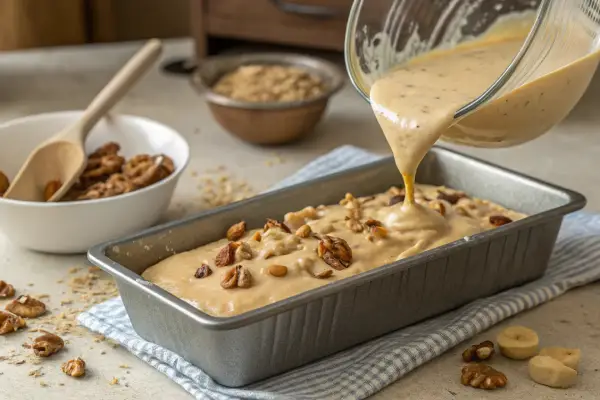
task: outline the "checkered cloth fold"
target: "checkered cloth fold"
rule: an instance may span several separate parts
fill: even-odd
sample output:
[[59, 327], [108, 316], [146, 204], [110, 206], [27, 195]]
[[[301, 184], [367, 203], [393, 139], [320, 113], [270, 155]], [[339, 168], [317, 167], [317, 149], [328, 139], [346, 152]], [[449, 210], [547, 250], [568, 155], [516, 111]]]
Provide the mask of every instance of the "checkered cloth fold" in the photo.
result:
[[[448, 350], [459, 343], [520, 312], [532, 308], [564, 293], [568, 290], [600, 279], [600, 215], [580, 212], [565, 218], [547, 273], [539, 280], [466, 305], [461, 308], [433, 319], [414, 325], [308, 365], [244, 388], [236, 389], [224, 387], [216, 383], [201, 370], [177, 354], [141, 339], [135, 332], [119, 297], [100, 304], [81, 314], [78, 319], [81, 324], [117, 342], [134, 354], [176, 382], [197, 399], [363, 399], [382, 389], [414, 369]], [[277, 185], [281, 187], [375, 160], [378, 156], [350, 146], [344, 146], [312, 162], [292, 176]]]

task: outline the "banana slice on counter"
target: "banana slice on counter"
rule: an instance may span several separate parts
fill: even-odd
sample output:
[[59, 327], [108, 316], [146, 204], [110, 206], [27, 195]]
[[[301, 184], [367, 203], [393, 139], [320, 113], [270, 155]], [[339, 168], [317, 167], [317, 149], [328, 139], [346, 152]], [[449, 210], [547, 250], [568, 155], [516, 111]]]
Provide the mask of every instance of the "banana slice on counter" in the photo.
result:
[[577, 371], [579, 363], [581, 357], [581, 353], [580, 349], [573, 348], [551, 347], [542, 348], [539, 354], [541, 356], [548, 356], [554, 358], [568, 367], [573, 369]]
[[577, 371], [569, 367], [557, 360], [549, 356], [534, 356], [529, 362], [529, 374], [532, 380], [543, 385], [555, 388], [567, 388], [572, 386], [576, 383], [577, 377]]
[[513, 326], [505, 329], [497, 335], [497, 342], [501, 352], [505, 356], [512, 359], [521, 360], [535, 356], [538, 352], [539, 340], [537, 333], [531, 329], [521, 326]]

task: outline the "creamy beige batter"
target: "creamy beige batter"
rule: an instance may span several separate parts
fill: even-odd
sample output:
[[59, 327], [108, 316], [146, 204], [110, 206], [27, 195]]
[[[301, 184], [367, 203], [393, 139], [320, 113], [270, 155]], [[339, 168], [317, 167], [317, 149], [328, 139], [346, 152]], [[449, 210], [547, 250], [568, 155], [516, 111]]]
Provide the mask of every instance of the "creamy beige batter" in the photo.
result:
[[[236, 250], [235, 262], [226, 267], [217, 267], [215, 261], [218, 253], [229, 241], [225, 239], [173, 256], [146, 270], [142, 276], [209, 314], [217, 316], [233, 316], [272, 303], [320, 286], [379, 267], [386, 264], [494, 227], [490, 222], [490, 216], [506, 216], [515, 221], [524, 216], [483, 200], [452, 197], [458, 193], [450, 189], [427, 186], [417, 186], [416, 205], [406, 208], [401, 203], [403, 191], [396, 188], [375, 196], [355, 199], [349, 196], [338, 205], [312, 207], [286, 214], [284, 221], [292, 233], [287, 233], [280, 228], [260, 229], [261, 241], [252, 238], [257, 230], [247, 232], [237, 242], [246, 244]], [[352, 251], [352, 261], [346, 269], [335, 270], [317, 255], [318, 238], [297, 236], [295, 231], [306, 223], [314, 232], [345, 240]], [[252, 273], [252, 283], [250, 288], [224, 289], [221, 285], [224, 275], [235, 265], [241, 265]], [[271, 275], [268, 270], [271, 265], [287, 266], [287, 274], [281, 278]], [[203, 263], [210, 267], [212, 274], [203, 278], [195, 278], [195, 273]], [[380, 221], [384, 227], [372, 229], [363, 225], [370, 219]], [[358, 217], [364, 231], [356, 233], [357, 227], [348, 217]], [[331, 270], [333, 275], [325, 279], [318, 279], [314, 275]], [[390, 206], [390, 201], [395, 194], [398, 203]], [[438, 196], [448, 200], [438, 200]]]

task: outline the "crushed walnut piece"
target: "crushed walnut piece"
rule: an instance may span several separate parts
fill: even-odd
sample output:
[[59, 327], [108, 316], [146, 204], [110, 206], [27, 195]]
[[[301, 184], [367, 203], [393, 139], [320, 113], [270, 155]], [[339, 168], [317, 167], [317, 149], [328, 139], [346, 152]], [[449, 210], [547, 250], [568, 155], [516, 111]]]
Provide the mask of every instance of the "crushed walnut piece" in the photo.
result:
[[512, 219], [502, 215], [493, 215], [489, 217], [489, 221], [492, 226], [499, 227], [505, 225], [512, 222]]
[[117, 143], [111, 142], [99, 148], [88, 156], [86, 168], [75, 185], [67, 193], [61, 201], [76, 201], [97, 199], [116, 196], [134, 191], [148, 186], [166, 178], [174, 172], [175, 167], [172, 159], [165, 155], [152, 155], [143, 154], [137, 155], [128, 160], [118, 154], [120, 147]]
[[215, 259], [215, 265], [218, 267], [223, 267], [231, 265], [235, 262], [235, 254], [236, 250], [240, 245], [236, 242], [230, 242], [222, 248], [217, 255]]
[[333, 270], [329, 269], [328, 269], [318, 272], [314, 272], [313, 271], [312, 276], [318, 279], [326, 279], [332, 276], [333, 276]]
[[0, 299], [4, 299], [13, 297], [15, 294], [15, 290], [13, 286], [2, 280], [0, 280]]
[[197, 269], [194, 275], [194, 277], [199, 279], [207, 277], [211, 275], [212, 273], [212, 269], [207, 264], [203, 264], [202, 266]]
[[229, 241], [236, 241], [242, 238], [246, 231], [246, 223], [245, 221], [241, 221], [231, 226], [227, 231], [226, 236]]
[[471, 346], [465, 350], [462, 354], [462, 359], [466, 362], [477, 362], [486, 360], [491, 358], [495, 353], [494, 343], [488, 340], [481, 343]]
[[461, 383], [464, 385], [489, 390], [505, 387], [508, 382], [507, 377], [501, 372], [487, 365], [481, 364], [468, 364], [462, 368]]
[[221, 286], [225, 289], [240, 288], [247, 288], [251, 287], [252, 283], [252, 276], [250, 272], [245, 268], [240, 265], [237, 265], [226, 272], [221, 282]]
[[301, 238], [307, 238], [312, 235], [312, 230], [310, 226], [306, 224], [305, 224], [296, 230], [295, 235]]
[[25, 344], [24, 347], [33, 349], [35, 355], [42, 357], [47, 357], [58, 352], [64, 347], [64, 343], [63, 339], [56, 335], [48, 332], [42, 331], [45, 334], [34, 339], [33, 344]]
[[61, 369], [66, 375], [77, 378], [85, 375], [85, 370], [86, 364], [84, 360], [78, 357], [79, 358], [69, 360], [61, 366]]
[[352, 251], [347, 243], [344, 239], [326, 235], [321, 235], [317, 250], [317, 254], [330, 266], [337, 270], [342, 270], [348, 267], [352, 260]]
[[325, 92], [325, 86], [321, 78], [302, 68], [284, 65], [252, 64], [239, 67], [221, 77], [212, 88], [214, 92], [232, 99], [249, 102], [291, 102], [307, 100], [318, 97]]
[[441, 216], [445, 216], [446, 214], [446, 207], [442, 202], [437, 200], [432, 200], [434, 201], [429, 202], [429, 207], [438, 212]]
[[257, 242], [261, 242], [262, 238], [262, 236], [260, 232], [256, 231], [251, 238]]
[[25, 320], [21, 317], [10, 312], [0, 310], [0, 335], [14, 332], [21, 328], [26, 326]]
[[364, 231], [364, 227], [362, 223], [357, 219], [352, 218], [350, 217], [346, 217], [346, 226], [352, 231], [356, 233], [360, 233]]
[[451, 204], [452, 205], [456, 205], [461, 198], [467, 198], [467, 194], [459, 192], [453, 193], [448, 193], [442, 190], [438, 190], [438, 194], [437, 199], [439, 200], [443, 200]]
[[34, 318], [38, 317], [42, 315], [46, 312], [46, 307], [44, 303], [30, 296], [26, 295], [22, 295], [17, 298], [7, 305], [6, 305], [5, 309], [10, 312], [19, 316], [27, 318]]
[[7, 191], [10, 185], [10, 182], [7, 176], [1, 171], [0, 172], [0, 197]]
[[291, 233], [291, 231], [287, 225], [274, 219], [267, 219], [267, 221], [265, 225], [264, 226], [263, 231], [265, 232], [269, 230], [274, 228], [278, 228], [282, 230], [287, 233]]

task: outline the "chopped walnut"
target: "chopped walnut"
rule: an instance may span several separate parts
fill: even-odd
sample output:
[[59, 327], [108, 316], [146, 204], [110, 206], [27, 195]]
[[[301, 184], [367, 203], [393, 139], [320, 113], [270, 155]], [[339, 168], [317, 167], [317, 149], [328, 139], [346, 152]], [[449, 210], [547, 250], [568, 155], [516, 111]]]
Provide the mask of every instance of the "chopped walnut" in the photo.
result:
[[356, 233], [360, 233], [364, 231], [364, 227], [362, 223], [357, 219], [351, 218], [352, 217], [347, 217], [346, 222], [346, 226], [352, 231]]
[[59, 190], [63, 183], [59, 180], [52, 180], [47, 183], [44, 190], [44, 197], [45, 201], [47, 201]]
[[11, 312], [22, 317], [29, 318], [35, 318], [40, 316], [46, 312], [46, 307], [44, 303], [30, 296], [22, 295], [17, 298], [10, 303], [5, 307], [6, 310]]
[[86, 200], [112, 197], [137, 190], [132, 181], [124, 175], [119, 173], [114, 173], [104, 182], [99, 182], [91, 186], [83, 193], [76, 198], [79, 200]]
[[235, 262], [235, 252], [239, 245], [238, 243], [234, 242], [230, 242], [222, 248], [217, 255], [215, 261], [216, 267], [223, 267], [231, 265]]
[[291, 231], [287, 225], [276, 220], [272, 219], [267, 219], [267, 221], [263, 229], [265, 232], [273, 228], [278, 228], [282, 230], [287, 233], [291, 233]]
[[97, 158], [109, 155], [117, 155], [121, 148], [119, 144], [114, 142], [107, 142], [107, 143], [97, 149], [92, 153], [89, 156], [89, 158]]
[[396, 195], [391, 197], [388, 204], [390, 206], [392, 206], [399, 203], [403, 203], [405, 199], [405, 195], [403, 194], [399, 194], [401, 195]]
[[307, 238], [312, 235], [312, 230], [310, 226], [305, 224], [296, 230], [295, 235], [302, 238]]
[[227, 231], [226, 236], [229, 241], [236, 241], [242, 238], [245, 233], [246, 229], [246, 223], [245, 221], [241, 221], [231, 226]]
[[0, 335], [1, 335], [17, 331], [17, 330], [26, 326], [25, 320], [19, 316], [14, 314], [10, 312], [0, 310]]
[[508, 381], [506, 376], [502, 372], [498, 371], [491, 367], [483, 364], [468, 364], [462, 368], [461, 384], [465, 385], [469, 385], [475, 388], [490, 390], [505, 387]]
[[0, 197], [7, 191], [10, 185], [10, 182], [7, 176], [1, 171], [0, 172]]
[[494, 215], [489, 217], [489, 220], [490, 224], [496, 227], [502, 226], [504, 225], [512, 222], [512, 219], [502, 215]]
[[237, 265], [226, 272], [221, 282], [221, 286], [225, 289], [240, 288], [247, 288], [251, 287], [252, 281], [252, 276], [250, 272], [245, 268], [240, 265]]
[[299, 211], [287, 213], [284, 217], [284, 221], [287, 226], [293, 228], [291, 229], [296, 229], [305, 224], [306, 220], [310, 220], [318, 218], [318, 214], [317, 210], [313, 207], [309, 206]]
[[147, 154], [140, 154], [127, 161], [122, 169], [125, 176], [131, 180], [136, 187], [145, 187], [164, 179], [174, 172], [174, 164], [171, 158], [165, 155], [151, 156]]
[[253, 252], [250, 246], [245, 242], [235, 242], [237, 243], [237, 247], [235, 251], [235, 260], [237, 261], [246, 260], [250, 260], [254, 257]]
[[380, 227], [384, 225], [379, 221], [374, 219], [369, 219], [365, 222], [365, 226], [369, 228], [376, 227]]
[[262, 236], [260, 232], [257, 231], [253, 234], [252, 239], [258, 242], [261, 242], [262, 238]]
[[15, 291], [13, 286], [2, 280], [0, 280], [0, 298], [9, 298], [14, 296], [15, 295]]
[[471, 346], [462, 353], [462, 359], [466, 362], [477, 362], [481, 361], [486, 360], [492, 357], [495, 353], [494, 343], [490, 341], [484, 341], [484, 342]]
[[333, 274], [333, 270], [329, 269], [325, 269], [327, 270], [323, 270], [317, 273], [312, 272], [313, 277], [317, 278], [318, 279], [326, 279], [332, 276]]
[[73, 359], [68, 361], [61, 366], [61, 370], [67, 375], [73, 377], [80, 377], [85, 375], [85, 370], [86, 364], [84, 360], [80, 358], [76, 358], [78, 359]]
[[60, 351], [64, 346], [64, 341], [58, 336], [49, 332], [41, 331], [45, 332], [44, 335], [40, 336], [35, 339], [31, 345], [24, 345], [25, 347], [32, 348], [35, 354], [40, 357], [47, 357]]
[[205, 264], [202, 265], [202, 266], [197, 269], [194, 275], [194, 277], [199, 279], [204, 278], [211, 275], [212, 274], [212, 270], [209, 265]]
[[325, 235], [321, 235], [317, 250], [317, 254], [330, 266], [337, 270], [342, 270], [348, 267], [352, 260], [352, 251], [346, 241], [340, 238]]
[[395, 186], [391, 186], [388, 190], [387, 193], [393, 196], [405, 195], [405, 190], [401, 188], [399, 188]]
[[115, 154], [110, 154], [102, 156], [89, 158], [86, 168], [81, 176], [84, 179], [97, 179], [117, 173], [121, 172], [121, 169], [125, 162], [124, 158]]
[[368, 228], [369, 232], [367, 236], [368, 241], [373, 241], [376, 239], [385, 239], [388, 235], [388, 231], [385, 227], [381, 226], [372, 226]]
[[445, 191], [438, 190], [438, 194], [437, 199], [446, 201], [452, 205], [456, 205], [461, 198], [466, 198], [467, 196], [466, 194], [462, 193], [452, 193], [452, 194], [444, 192]]
[[446, 208], [444, 204], [440, 201], [434, 200], [429, 203], [429, 207], [438, 212], [441, 216], [445, 216], [446, 214]]

